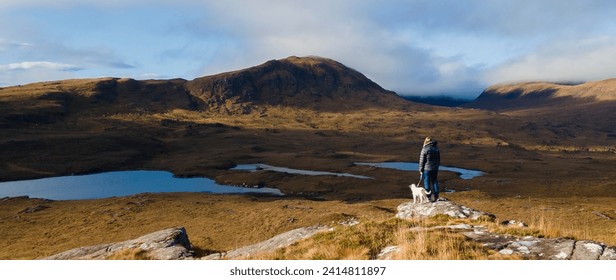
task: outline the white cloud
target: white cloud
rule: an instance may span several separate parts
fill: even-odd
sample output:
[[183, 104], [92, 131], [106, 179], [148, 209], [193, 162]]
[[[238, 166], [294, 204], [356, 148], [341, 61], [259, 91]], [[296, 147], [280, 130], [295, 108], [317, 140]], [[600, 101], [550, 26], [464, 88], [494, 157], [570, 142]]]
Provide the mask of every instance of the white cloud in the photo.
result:
[[22, 62], [0, 65], [0, 86], [7, 86], [20, 84], [24, 84], [41, 81], [59, 80], [63, 79], [74, 78], [74, 74], [76, 71], [83, 70], [79, 66], [71, 64], [50, 62], [48, 61], [25, 61]]
[[210, 3], [208, 15], [188, 28], [197, 36], [205, 38], [221, 33], [225, 36], [200, 74], [212, 74], [252, 66], [270, 59], [282, 58], [293, 55], [303, 56], [316, 55], [335, 59], [361, 72], [385, 88], [404, 93], [447, 92], [472, 85], [473, 90], [481, 91], [482, 86], [469, 82], [476, 70], [462, 63], [460, 57], [449, 57], [437, 55], [430, 49], [418, 47], [419, 38], [411, 37], [403, 30], [389, 30], [385, 24], [376, 21], [370, 15], [380, 7], [372, 2], [342, 1], [315, 1], [308, 2], [286, 1], [275, 1], [268, 6], [260, 2], [219, 1], [214, 3]]
[[12, 71], [29, 70], [35, 68], [43, 68], [56, 70], [61, 71], [76, 71], [84, 69], [76, 65], [61, 63], [57, 63], [46, 61], [24, 61], [26, 62], [13, 63], [4, 65], [0, 65], [0, 71]]
[[577, 41], [556, 41], [546, 45], [534, 52], [514, 60], [502, 64], [486, 72], [484, 78], [487, 83], [526, 81], [550, 81], [554, 82], [579, 81], [587, 81], [598, 80], [616, 77], [616, 61], [612, 58], [616, 57], [616, 37], [600, 37]]
[[33, 44], [29, 43], [12, 41], [4, 39], [5, 38], [0, 38], [0, 51], [4, 51], [14, 49], [23, 49], [31, 47], [33, 47]]

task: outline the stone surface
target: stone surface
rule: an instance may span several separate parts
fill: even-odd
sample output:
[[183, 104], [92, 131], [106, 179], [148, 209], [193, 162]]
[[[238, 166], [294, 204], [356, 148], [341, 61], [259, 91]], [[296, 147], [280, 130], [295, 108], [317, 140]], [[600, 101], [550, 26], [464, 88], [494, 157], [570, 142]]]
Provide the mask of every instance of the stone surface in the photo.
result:
[[579, 241], [575, 243], [575, 247], [571, 259], [576, 260], [595, 260], [599, 259], [603, 252], [605, 246], [591, 241], [583, 240], [585, 241]]
[[96, 245], [92, 246], [78, 248], [67, 251], [45, 258], [49, 260], [75, 260], [98, 259], [105, 259], [114, 254], [126, 250], [140, 250], [148, 259], [165, 260], [192, 259], [193, 255], [190, 250], [191, 246], [188, 237], [184, 228], [179, 227], [177, 228], [171, 228], [155, 232], [135, 239], [117, 243]]
[[462, 232], [466, 237], [476, 242], [480, 243], [486, 248], [497, 251], [501, 254], [506, 255], [518, 254], [525, 258], [532, 259], [541, 259], [562, 260], [571, 259], [573, 252], [575, 241], [570, 239], [558, 238], [549, 239], [530, 236], [524, 236], [524, 237], [505, 234], [498, 234], [490, 232], [484, 227], [474, 226], [473, 228]]
[[399, 252], [400, 250], [398, 246], [390, 246], [383, 248], [379, 254], [377, 255], [377, 259], [380, 260], [391, 260], [392, 255], [395, 253]]
[[[458, 224], [446, 226], [438, 226], [430, 228], [412, 228], [408, 231], [420, 230], [424, 231], [448, 229], [456, 231], [473, 241], [480, 243], [486, 248], [504, 255], [519, 255], [526, 259], [555, 260], [616, 260], [616, 247], [607, 247], [603, 244], [591, 241], [577, 241], [566, 238], [542, 238], [530, 236], [517, 236], [490, 232], [486, 227], [477, 225]], [[399, 205], [396, 217], [406, 219], [428, 217], [443, 214], [456, 218], [495, 220], [494, 215], [471, 209], [464, 206], [457, 205], [449, 201], [439, 201], [435, 203], [414, 204], [410, 201]], [[501, 222], [502, 226], [527, 227], [523, 222], [513, 220]]]
[[609, 247], [605, 248], [603, 253], [601, 257], [600, 256], [600, 260], [616, 260], [616, 247]]
[[550, 239], [538, 239], [539, 241], [531, 251], [534, 254], [540, 259], [561, 260], [570, 259], [573, 252], [575, 241], [571, 239], [559, 238], [554, 238]]
[[329, 227], [321, 226], [313, 226], [309, 227], [300, 228], [287, 232], [283, 233], [265, 241], [223, 253], [212, 254], [202, 258], [206, 260], [225, 259], [229, 259], [246, 258], [258, 254], [272, 252], [276, 250], [290, 245], [299, 240], [307, 238], [319, 232], [330, 229]]
[[517, 227], [521, 228], [526, 227], [528, 226], [524, 223], [520, 221], [512, 220], [507, 220], [502, 222], [501, 221], [501, 225], [511, 227]]
[[399, 205], [397, 209], [398, 211], [396, 217], [403, 219], [413, 218], [430, 217], [440, 214], [447, 215], [454, 218], [467, 218], [472, 220], [483, 219], [493, 221], [496, 217], [491, 214], [475, 210], [464, 206], [458, 205], [450, 201], [439, 201], [432, 203], [427, 203], [415, 204], [411, 201]]

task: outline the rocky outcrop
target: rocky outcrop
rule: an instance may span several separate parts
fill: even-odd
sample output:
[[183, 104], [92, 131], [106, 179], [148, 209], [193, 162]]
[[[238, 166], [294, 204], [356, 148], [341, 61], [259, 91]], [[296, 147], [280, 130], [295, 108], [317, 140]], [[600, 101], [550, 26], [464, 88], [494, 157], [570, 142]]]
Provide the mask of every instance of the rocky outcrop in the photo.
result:
[[414, 203], [411, 201], [399, 205], [397, 209], [398, 211], [396, 217], [403, 219], [413, 218], [430, 217], [435, 216], [440, 214], [445, 215], [455, 218], [467, 218], [473, 220], [484, 219], [490, 221], [494, 221], [495, 216], [491, 214], [475, 210], [462, 205], [458, 205], [449, 201], [438, 201], [434, 203]]
[[607, 247], [605, 244], [586, 240], [581, 241], [565, 238], [542, 238], [530, 236], [518, 236], [503, 234], [499, 234], [490, 232], [484, 227], [473, 226], [470, 230], [460, 232], [467, 237], [475, 241], [480, 243], [485, 247], [497, 251], [501, 254], [506, 255], [518, 254], [525, 258], [547, 260], [616, 260], [616, 255], [612, 254], [614, 247]]
[[187, 235], [185, 229], [181, 227], [176, 228], [171, 228], [151, 233], [135, 239], [117, 243], [96, 245], [92, 246], [78, 248], [67, 251], [45, 258], [49, 260], [96, 260], [107, 259], [123, 251], [134, 250], [146, 259], [167, 260], [192, 259], [191, 245]]
[[[555, 260], [616, 260], [616, 247], [609, 247], [602, 243], [586, 240], [578, 241], [566, 238], [542, 238], [530, 236], [518, 236], [491, 232], [484, 226], [461, 223], [461, 224], [423, 228], [418, 227], [409, 229], [411, 231], [419, 231], [446, 230], [458, 232], [471, 240], [482, 244], [485, 248], [493, 250], [503, 255], [518, 255], [526, 259]], [[413, 204], [409, 202], [399, 205], [396, 217], [401, 218], [415, 218], [430, 217], [441, 214], [456, 218], [475, 220], [484, 218], [493, 221], [495, 216], [447, 201], [441, 201], [434, 203]], [[389, 246], [382, 250], [378, 257], [380, 259], [389, 259], [393, 253], [397, 251], [396, 246]], [[505, 226], [526, 227], [524, 223], [517, 221], [506, 221], [501, 223]]]
[[201, 259], [207, 260], [226, 259], [232, 259], [245, 258], [259, 254], [272, 252], [280, 248], [286, 247], [299, 240], [310, 237], [319, 232], [330, 229], [329, 227], [321, 226], [313, 226], [309, 227], [304, 227], [280, 234], [272, 238], [262, 242], [237, 249], [223, 253], [211, 254]]

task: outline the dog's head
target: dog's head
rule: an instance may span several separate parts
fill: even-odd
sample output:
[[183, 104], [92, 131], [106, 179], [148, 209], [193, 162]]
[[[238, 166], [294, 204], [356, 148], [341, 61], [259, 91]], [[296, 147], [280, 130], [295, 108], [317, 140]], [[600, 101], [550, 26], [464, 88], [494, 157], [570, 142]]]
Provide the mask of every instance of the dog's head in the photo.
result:
[[412, 184], [408, 186], [410, 187], [408, 188], [412, 188], [410, 189], [415, 188], [417, 187], [416, 184]]

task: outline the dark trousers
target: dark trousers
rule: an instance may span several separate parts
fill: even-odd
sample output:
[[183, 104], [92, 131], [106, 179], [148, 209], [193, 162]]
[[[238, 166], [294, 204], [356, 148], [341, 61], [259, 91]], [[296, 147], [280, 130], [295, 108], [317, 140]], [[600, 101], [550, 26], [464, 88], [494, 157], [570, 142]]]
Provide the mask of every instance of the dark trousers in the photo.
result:
[[435, 201], [436, 200], [437, 200], [439, 196], [439, 189], [437, 179], [438, 174], [438, 170], [425, 170], [423, 174], [424, 186], [424, 187], [427, 191], [431, 191], [431, 195], [433, 195]]

